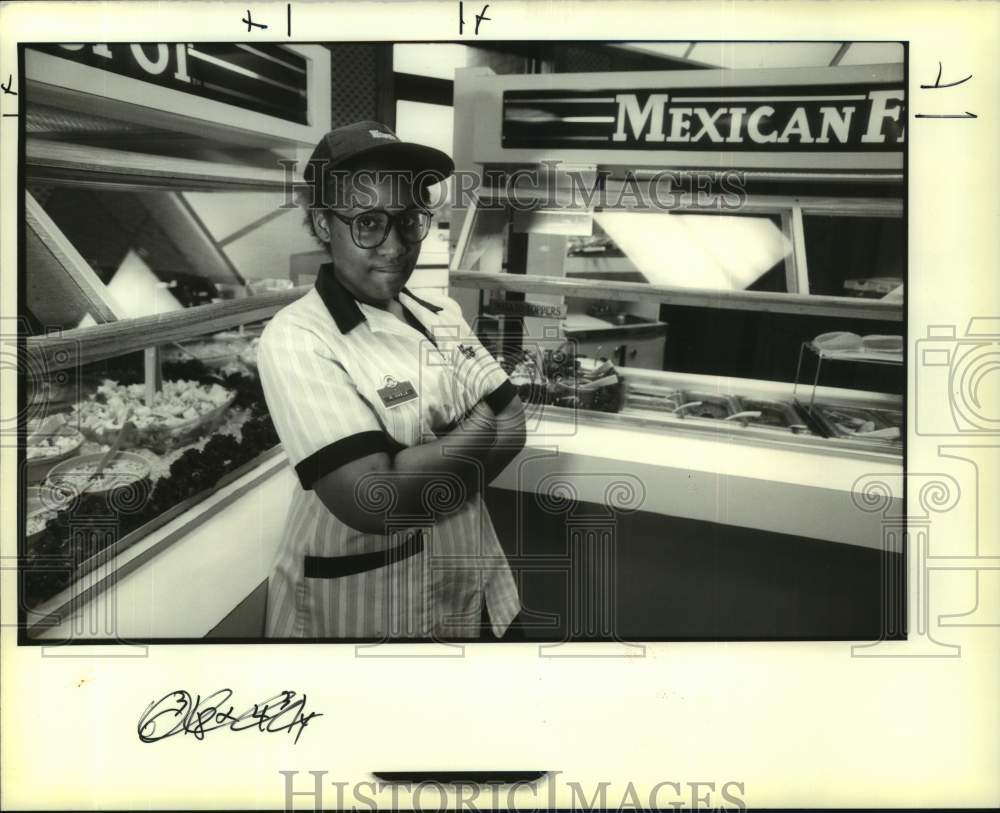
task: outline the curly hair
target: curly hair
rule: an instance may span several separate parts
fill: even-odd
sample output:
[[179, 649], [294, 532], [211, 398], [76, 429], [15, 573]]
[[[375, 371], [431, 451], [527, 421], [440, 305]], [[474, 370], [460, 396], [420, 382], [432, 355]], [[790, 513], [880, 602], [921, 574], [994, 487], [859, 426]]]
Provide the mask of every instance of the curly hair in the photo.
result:
[[327, 245], [326, 241], [322, 240], [315, 227], [312, 214], [313, 210], [324, 210], [328, 212], [329, 208], [315, 203], [315, 196], [307, 189], [301, 189], [296, 192], [295, 197], [296, 204], [301, 210], [303, 214], [303, 225], [309, 233], [324, 249]]

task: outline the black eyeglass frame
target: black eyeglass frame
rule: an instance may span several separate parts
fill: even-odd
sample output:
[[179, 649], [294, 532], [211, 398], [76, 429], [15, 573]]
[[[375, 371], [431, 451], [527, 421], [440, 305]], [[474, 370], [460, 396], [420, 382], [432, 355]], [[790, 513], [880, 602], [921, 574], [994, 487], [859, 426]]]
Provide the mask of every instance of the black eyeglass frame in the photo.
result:
[[[354, 243], [359, 248], [365, 250], [378, 248], [384, 243], [393, 227], [396, 227], [397, 233], [402, 241], [408, 245], [416, 245], [424, 241], [429, 233], [433, 215], [429, 210], [421, 207], [410, 207], [398, 213], [394, 214], [382, 209], [371, 209], [360, 212], [352, 216], [345, 216], [331, 209], [327, 210], [339, 220], [349, 226], [349, 232]], [[355, 233], [354, 222], [357, 218], [373, 214], [382, 214], [386, 216], [386, 226], [382, 237], [373, 245], [362, 245]], [[422, 237], [414, 241], [408, 240], [404, 237], [403, 232], [397, 225], [397, 219], [401, 217], [415, 212], [427, 216], [427, 226]]]

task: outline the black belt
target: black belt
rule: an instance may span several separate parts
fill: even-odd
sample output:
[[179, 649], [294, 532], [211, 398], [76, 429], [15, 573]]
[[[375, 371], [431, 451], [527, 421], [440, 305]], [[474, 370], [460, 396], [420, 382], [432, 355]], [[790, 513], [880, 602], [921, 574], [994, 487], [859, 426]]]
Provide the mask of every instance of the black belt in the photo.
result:
[[424, 545], [423, 533], [418, 531], [411, 534], [405, 542], [390, 550], [331, 557], [304, 556], [304, 575], [308, 578], [333, 579], [373, 570], [411, 557], [423, 551]]

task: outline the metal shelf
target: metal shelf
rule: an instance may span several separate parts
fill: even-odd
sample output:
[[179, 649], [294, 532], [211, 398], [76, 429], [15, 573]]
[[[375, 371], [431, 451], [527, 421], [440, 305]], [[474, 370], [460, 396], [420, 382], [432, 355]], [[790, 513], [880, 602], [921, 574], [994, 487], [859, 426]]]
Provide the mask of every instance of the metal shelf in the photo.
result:
[[[815, 413], [814, 409], [817, 389], [824, 360], [854, 363], [861, 363], [900, 367], [903, 365], [903, 358], [901, 353], [897, 359], [890, 354], [853, 351], [831, 351], [818, 348], [812, 340], [801, 344], [793, 387], [792, 396], [795, 403], [813, 425], [813, 429], [821, 429], [827, 435], [830, 431]], [[803, 358], [807, 349], [817, 356], [817, 364], [808, 405], [799, 400], [798, 393]]]
[[25, 347], [36, 368], [49, 373], [160, 345], [214, 332], [269, 318], [283, 307], [309, 292], [312, 286], [301, 286], [290, 290], [205, 305], [167, 313], [130, 319], [66, 331], [57, 335], [26, 338]]
[[290, 175], [277, 166], [273, 169], [154, 155], [29, 138], [25, 145], [25, 173], [29, 180], [60, 184], [120, 189], [166, 189], [178, 191], [274, 191], [288, 188]]
[[816, 347], [815, 342], [804, 342], [804, 346], [811, 350], [822, 360], [830, 360], [861, 363], [881, 364], [893, 366], [902, 366], [903, 362], [902, 354], [881, 353], [869, 351], [836, 351], [826, 350]]
[[573, 279], [551, 276], [498, 273], [454, 269], [450, 273], [450, 282], [457, 287], [548, 294], [604, 300], [647, 302], [763, 312], [801, 314], [902, 322], [904, 317], [902, 304], [846, 297], [789, 294], [753, 291], [722, 291], [706, 289], [680, 288], [642, 283]]

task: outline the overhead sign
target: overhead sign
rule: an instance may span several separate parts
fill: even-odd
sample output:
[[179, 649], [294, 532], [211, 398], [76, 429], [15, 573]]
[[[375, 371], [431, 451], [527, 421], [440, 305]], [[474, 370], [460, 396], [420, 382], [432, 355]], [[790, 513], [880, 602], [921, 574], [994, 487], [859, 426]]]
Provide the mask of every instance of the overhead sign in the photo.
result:
[[109, 43], [97, 44], [33, 45], [33, 49], [107, 71], [183, 92], [229, 104], [242, 109], [266, 114], [294, 123], [307, 124], [307, 60], [300, 55], [279, 45], [268, 44], [212, 43], [132, 44]]
[[507, 90], [503, 91], [502, 144], [504, 148], [548, 148], [594, 150], [648, 150], [786, 153], [791, 152], [903, 152], [905, 119], [905, 92], [902, 82], [873, 84], [807, 85], [755, 87], [702, 87], [595, 90]]

